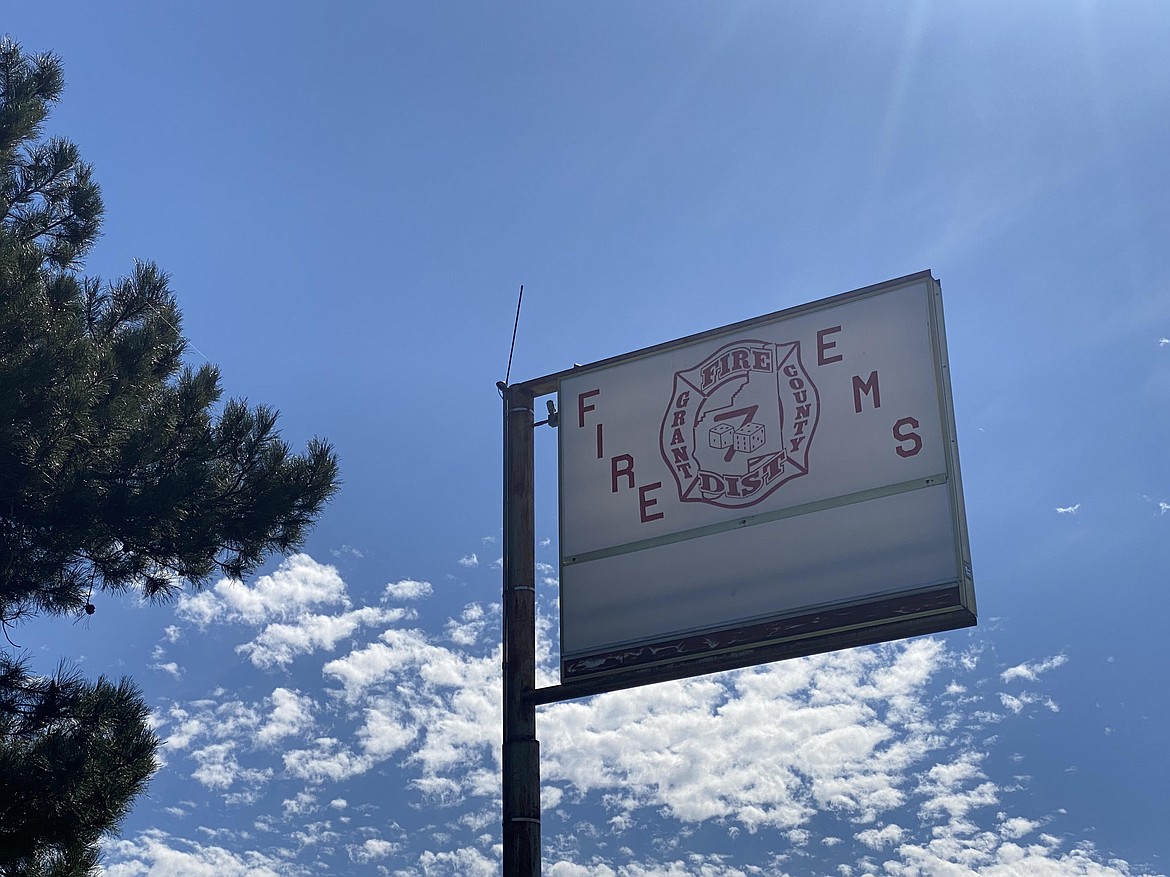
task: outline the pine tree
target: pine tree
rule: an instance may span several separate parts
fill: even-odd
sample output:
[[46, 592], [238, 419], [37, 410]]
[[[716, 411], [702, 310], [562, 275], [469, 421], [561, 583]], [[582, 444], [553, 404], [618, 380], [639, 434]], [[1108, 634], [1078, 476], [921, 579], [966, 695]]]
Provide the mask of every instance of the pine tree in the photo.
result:
[[[213, 365], [185, 366], [181, 314], [165, 273], [151, 263], [138, 263], [129, 276], [109, 282], [82, 274], [82, 260], [97, 238], [104, 217], [100, 190], [74, 144], [59, 138], [41, 139], [42, 126], [64, 86], [61, 62], [54, 54], [28, 55], [11, 39], [0, 40], [0, 627], [5, 635], [28, 616], [92, 614], [94, 593], [134, 591], [154, 600], [173, 597], [184, 584], [197, 588], [216, 577], [244, 578], [271, 555], [296, 549], [339, 483], [337, 457], [328, 443], [314, 438], [303, 454], [294, 454], [279, 435], [275, 410], [222, 398], [219, 372]], [[0, 875], [89, 874], [97, 858], [97, 838], [114, 828], [150, 775], [156, 741], [145, 725], [146, 709], [138, 692], [127, 680], [91, 684], [68, 672], [37, 678], [20, 661], [4, 655], [0, 659]]]
[[127, 678], [115, 683], [103, 677], [92, 685], [64, 665], [51, 677], [32, 676], [23, 663], [0, 655], [0, 872], [5, 875], [71, 877], [95, 873], [100, 839], [121, 821], [155, 769], [154, 755], [160, 742], [145, 723], [149, 712], [137, 688]]

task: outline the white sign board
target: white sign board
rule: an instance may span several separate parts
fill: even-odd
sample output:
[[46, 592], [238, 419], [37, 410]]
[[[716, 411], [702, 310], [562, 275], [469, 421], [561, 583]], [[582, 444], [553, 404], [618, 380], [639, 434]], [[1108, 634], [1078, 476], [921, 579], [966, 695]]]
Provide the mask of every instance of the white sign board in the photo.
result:
[[558, 377], [559, 427], [562, 679], [565, 683], [655, 669], [664, 678], [975, 623], [938, 282], [922, 273], [563, 373]]

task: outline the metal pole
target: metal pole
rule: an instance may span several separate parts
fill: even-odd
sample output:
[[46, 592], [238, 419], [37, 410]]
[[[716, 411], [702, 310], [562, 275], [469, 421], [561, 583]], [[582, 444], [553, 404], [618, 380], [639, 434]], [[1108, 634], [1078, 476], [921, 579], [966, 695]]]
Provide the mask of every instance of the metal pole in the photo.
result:
[[503, 823], [503, 877], [539, 877], [541, 867], [539, 753], [535, 722], [535, 625], [533, 391], [523, 385], [513, 387], [501, 386], [504, 405], [503, 662], [503, 737], [502, 770]]

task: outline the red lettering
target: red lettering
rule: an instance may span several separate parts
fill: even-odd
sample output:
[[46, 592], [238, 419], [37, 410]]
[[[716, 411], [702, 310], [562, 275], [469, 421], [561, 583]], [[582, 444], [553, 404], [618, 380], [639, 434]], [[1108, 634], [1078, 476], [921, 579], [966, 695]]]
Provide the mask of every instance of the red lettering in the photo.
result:
[[671, 446], [685, 444], [685, 440], [680, 429], [675, 429], [672, 435], [670, 443]]
[[674, 460], [674, 464], [680, 464], [689, 461], [688, 451], [685, 445], [681, 447], [672, 447], [671, 450]]
[[[726, 376], [753, 370], [768, 372], [773, 372], [774, 356], [770, 349], [761, 347], [738, 347], [722, 353], [715, 359], [708, 362], [700, 369], [700, 388], [704, 393], [713, 385]], [[681, 396], [676, 407], [684, 407], [686, 403]]]
[[649, 492], [661, 488], [661, 482], [655, 482], [650, 484], [644, 485], [638, 488], [640, 517], [641, 522], [646, 523], [664, 518], [663, 512], [658, 512], [651, 514], [647, 514], [647, 510], [652, 506], [657, 504], [658, 500], [647, 497]]
[[615, 494], [618, 490], [618, 479], [623, 476], [628, 478], [628, 487], [633, 488], [635, 484], [634, 467], [634, 459], [631, 455], [623, 454], [611, 458], [611, 492]]
[[586, 412], [595, 410], [595, 406], [585, 404], [585, 400], [594, 396], [598, 396], [600, 392], [599, 388], [579, 394], [578, 400], [579, 416], [579, 427], [582, 428], [585, 426], [585, 416]]
[[685, 417], [686, 413], [685, 410], [676, 410], [674, 413], [674, 418], [671, 426], [675, 428], [685, 425]]
[[603, 423], [598, 423], [596, 427], [596, 441], [597, 459], [603, 459]]
[[871, 397], [874, 410], [880, 407], [880, 396], [878, 380], [878, 373], [875, 369], [864, 382], [859, 375], [853, 375], [852, 382], [855, 405], [855, 413], [862, 413], [862, 395], [864, 394]]
[[[912, 417], [905, 417], [896, 422], [892, 431], [899, 444], [895, 449], [896, 453], [904, 459], [916, 455], [922, 450], [923, 441], [919, 433], [910, 430], [920, 428], [919, 421]], [[906, 442], [911, 442], [910, 448], [902, 447]]]
[[749, 496], [758, 490], [761, 486], [761, 475], [760, 470], [752, 470], [745, 474], [741, 480], [741, 484], [744, 494]]
[[679, 395], [675, 402], [675, 406], [678, 408], [685, 408], [688, 406], [690, 397], [689, 391], [685, 391]]
[[761, 470], [765, 485], [769, 483], [784, 472], [784, 456], [778, 455], [769, 459], [764, 465]]
[[839, 354], [831, 356], [826, 356], [826, 352], [838, 346], [835, 341], [826, 341], [827, 336], [841, 331], [842, 327], [840, 325], [833, 327], [817, 331], [817, 341], [818, 365], [823, 366], [832, 363], [841, 361], [844, 357]]
[[719, 496], [723, 494], [725, 489], [721, 478], [714, 474], [700, 469], [699, 478], [699, 490], [706, 495], [713, 496]]

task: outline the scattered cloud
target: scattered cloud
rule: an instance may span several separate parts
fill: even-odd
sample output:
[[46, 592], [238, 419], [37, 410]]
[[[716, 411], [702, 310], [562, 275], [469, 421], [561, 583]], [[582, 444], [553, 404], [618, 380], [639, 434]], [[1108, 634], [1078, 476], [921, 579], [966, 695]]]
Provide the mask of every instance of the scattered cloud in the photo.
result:
[[1033, 832], [1041, 823], [1021, 817], [1012, 817], [1004, 820], [1000, 826], [999, 831], [1002, 836], [1011, 840], [1016, 840], [1024, 836]]
[[203, 627], [212, 622], [227, 622], [257, 624], [295, 617], [308, 608], [318, 606], [348, 605], [345, 585], [335, 567], [321, 564], [303, 553], [285, 559], [273, 573], [259, 577], [252, 586], [230, 579], [222, 579], [211, 589], [195, 594], [181, 594], [175, 613], [181, 619], [193, 622]]
[[150, 669], [166, 673], [176, 679], [180, 678], [182, 674], [182, 668], [174, 661], [162, 663], [154, 663], [148, 666]]
[[262, 745], [271, 745], [284, 738], [302, 733], [312, 727], [314, 706], [312, 698], [284, 688], [275, 688], [269, 699], [272, 707], [267, 719], [256, 731], [256, 739]]
[[405, 579], [397, 582], [387, 584], [383, 593], [384, 599], [401, 600], [419, 600], [431, 596], [433, 589], [429, 582]]
[[[831, 846], [848, 874], [881, 873], [1009, 873], [1013, 862], [1026, 861], [1032, 873], [1124, 875], [1125, 863], [1111, 864], [1088, 848], [1067, 849], [1037, 830], [1051, 815], [1009, 813], [1019, 778], [994, 778], [988, 754], [996, 727], [1056, 706], [1044, 692], [991, 692], [978, 645], [952, 650], [941, 639], [916, 638], [541, 707], [542, 799], [549, 812], [588, 801], [601, 810], [596, 824], [580, 822], [546, 860], [545, 872], [558, 877], [757, 877], [771, 871], [710, 855], [677, 858], [687, 835], [701, 825], [720, 826], [725, 835], [779, 833], [794, 856]], [[214, 836], [216, 847], [149, 832], [109, 846], [107, 876], [265, 874], [268, 867], [287, 877], [331, 850], [358, 864], [406, 877], [497, 874], [500, 862], [495, 834], [484, 829], [498, 818], [500, 739], [500, 605], [468, 603], [435, 634], [408, 626], [415, 612], [352, 606], [343, 583], [333, 584], [329, 568], [304, 562], [234, 602], [221, 590], [177, 617], [197, 626], [209, 617], [234, 629], [246, 622], [260, 633], [236, 648], [247, 655], [292, 653], [305, 658], [294, 678], [254, 702], [228, 690], [158, 710], [157, 722], [167, 741], [168, 771], [179, 771], [236, 807], [266, 797], [283, 803], [246, 821], [262, 834], [282, 834], [299, 845], [296, 851], [269, 848], [243, 835]], [[363, 820], [362, 777], [378, 778], [394, 761], [418, 812], [435, 814], [425, 834], [393, 836]], [[538, 616], [539, 669], [545, 685], [555, 677], [553, 596]], [[1069, 659], [1063, 653], [999, 671], [999, 682], [1036, 682]], [[615, 832], [635, 837], [649, 830], [663, 833], [648, 849], [593, 843], [590, 856], [577, 852], [587, 839]], [[405, 580], [387, 585], [381, 598], [419, 600], [432, 594], [430, 584]], [[327, 688], [315, 697], [304, 693], [303, 675], [316, 665]], [[275, 658], [252, 666], [281, 674], [290, 667]], [[316, 655], [327, 643], [344, 651], [326, 660]], [[777, 861], [773, 873], [792, 871]]]
[[879, 829], [867, 829], [857, 834], [856, 838], [868, 847], [875, 850], [880, 850], [890, 846], [895, 846], [901, 843], [905, 835], [905, 831], [900, 826], [893, 824], [889, 824]]
[[479, 566], [479, 560], [475, 552], [460, 558], [458, 562], [461, 566], [472, 568]]
[[235, 852], [220, 846], [206, 845], [186, 839], [175, 838], [162, 831], [148, 830], [133, 840], [118, 840], [110, 842], [105, 848], [108, 858], [118, 859], [104, 868], [104, 877], [204, 877], [209, 874], [218, 877], [309, 877], [311, 870], [295, 863], [289, 850], [280, 850], [270, 854], [256, 851]]
[[295, 657], [319, 650], [333, 650], [340, 641], [353, 635], [359, 628], [390, 623], [409, 616], [408, 610], [365, 607], [336, 615], [314, 614], [303, 614], [290, 623], [276, 623], [268, 625], [252, 641], [236, 646], [236, 652], [247, 655], [255, 666], [262, 669], [289, 664]]
[[283, 801], [284, 814], [286, 818], [295, 815], [303, 815], [315, 812], [318, 808], [316, 804], [316, 796], [310, 792], [302, 791], [297, 793], [294, 797]]
[[1001, 673], [1001, 680], [1006, 683], [1018, 679], [1024, 679], [1030, 681], [1035, 681], [1039, 675], [1064, 665], [1069, 660], [1065, 654], [1058, 654], [1037, 662], [1025, 662], [1007, 669]]
[[349, 855], [354, 862], [364, 864], [386, 858], [399, 850], [400, 845], [380, 838], [371, 838], [366, 840], [359, 846], [350, 846]]
[[1158, 345], [1164, 348], [1170, 346], [1170, 338], [1163, 337], [1158, 339]]
[[1081, 504], [1077, 502], [1077, 504], [1065, 507], [1056, 507], [1055, 511], [1060, 514], [1069, 514], [1074, 515], [1078, 514]]

